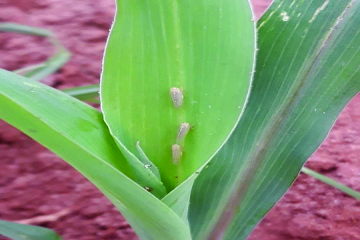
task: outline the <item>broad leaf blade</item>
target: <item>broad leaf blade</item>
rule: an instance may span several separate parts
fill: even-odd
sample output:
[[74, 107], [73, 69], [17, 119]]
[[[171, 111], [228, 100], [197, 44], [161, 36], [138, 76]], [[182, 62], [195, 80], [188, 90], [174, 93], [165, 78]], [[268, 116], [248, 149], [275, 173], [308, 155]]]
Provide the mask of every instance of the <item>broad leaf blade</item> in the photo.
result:
[[35, 240], [61, 240], [62, 238], [55, 232], [49, 229], [41, 227], [29, 225], [20, 224], [7, 221], [0, 220], [0, 236], [2, 235], [6, 237], [10, 238], [14, 240], [30, 240], [28, 239]]
[[339, 113], [346, 104], [360, 89], [360, 32], [359, 28], [360, 20], [360, 1], [354, 0], [330, 1], [326, 0], [300, 1], [276, 0], [259, 23], [259, 52], [257, 58], [257, 68], [252, 90], [248, 104], [236, 130], [224, 147], [211, 162], [210, 166], [202, 172], [195, 182], [190, 203], [189, 219], [194, 239], [239, 239], [245, 239], [251, 231], [266, 213], [286, 191], [298, 174], [307, 158], [312, 154], [325, 138]]
[[60, 156], [79, 171], [107, 195], [112, 195], [111, 199], [116, 206], [121, 209], [124, 216], [132, 216], [128, 221], [142, 239], [172, 239], [176, 240], [189, 239], [189, 233], [188, 228], [178, 216], [164, 204], [129, 178], [129, 168], [124, 158], [119, 151], [102, 118], [102, 114], [95, 109], [61, 92], [36, 82], [0, 69], [0, 118], [10, 123]]
[[[247, 96], [253, 68], [255, 44], [254, 24], [251, 20], [252, 14], [247, 0], [174, 0], [170, 1], [154, 0], [117, 0], [118, 9], [108, 42], [104, 62], [101, 86], [101, 100], [105, 119], [112, 133], [120, 145], [139, 157], [136, 150], [136, 142], [140, 140], [144, 152], [159, 169], [162, 179], [169, 191], [192, 174], [216, 152], [228, 137], [238, 120]], [[183, 152], [181, 161], [177, 164], [173, 164], [171, 146], [175, 144], [180, 124], [186, 122], [193, 126], [185, 140], [181, 143]], [[183, 90], [184, 104], [178, 108], [174, 108], [170, 95], [170, 90], [173, 86]]]

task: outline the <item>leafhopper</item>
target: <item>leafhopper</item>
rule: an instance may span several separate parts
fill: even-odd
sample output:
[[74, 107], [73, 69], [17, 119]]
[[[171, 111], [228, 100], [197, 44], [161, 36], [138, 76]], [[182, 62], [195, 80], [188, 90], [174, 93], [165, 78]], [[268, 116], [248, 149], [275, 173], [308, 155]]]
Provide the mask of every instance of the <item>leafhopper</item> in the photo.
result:
[[191, 127], [191, 125], [189, 123], [185, 122], [183, 123], [181, 123], [177, 136], [176, 141], [178, 143], [182, 141], [187, 135]]
[[182, 90], [176, 87], [172, 87], [170, 90], [170, 93], [172, 101], [176, 109], [177, 108], [178, 108], [182, 106], [183, 104], [183, 94]]
[[175, 144], [173, 145], [172, 146], [172, 160], [174, 164], [178, 164], [182, 156], [182, 150], [180, 145], [176, 144]]

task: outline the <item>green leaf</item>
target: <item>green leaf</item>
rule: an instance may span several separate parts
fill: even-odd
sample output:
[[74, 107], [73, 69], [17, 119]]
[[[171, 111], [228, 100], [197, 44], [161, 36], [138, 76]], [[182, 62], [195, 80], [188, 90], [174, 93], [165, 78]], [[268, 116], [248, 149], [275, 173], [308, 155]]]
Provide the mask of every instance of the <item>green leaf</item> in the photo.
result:
[[[192, 180], [187, 179], [187, 180], [167, 195], [162, 200], [164, 203], [173, 209], [173, 211], [177, 212], [179, 216], [182, 216], [183, 220], [187, 221], [187, 214], [191, 189], [193, 183], [195, 179], [196, 175], [193, 175], [189, 178], [192, 178]], [[355, 198], [360, 200], [360, 193], [342, 184], [335, 180], [329, 178], [310, 169], [303, 167], [301, 171], [306, 174], [319, 180], [326, 184], [335, 188]], [[90, 100], [98, 96], [99, 87], [98, 83], [94, 85], [91, 85], [79, 87], [71, 88], [62, 91], [78, 99], [84, 100]]]
[[140, 156], [139, 155], [139, 160], [143, 163], [145, 167], [150, 169], [154, 175], [159, 179], [157, 180], [161, 180], [160, 174], [158, 169], [149, 159], [146, 155], [144, 151], [142, 149], [140, 145], [140, 144], [139, 140], [136, 145], [138, 152]]
[[[61, 68], [64, 64], [68, 62], [71, 56], [71, 53], [63, 48], [59, 49], [57, 53], [53, 56], [40, 65], [41, 64], [37, 64], [38, 67], [33, 69], [32, 70], [25, 73], [22, 75], [36, 81], [39, 81], [50, 75], [54, 73]], [[20, 71], [23, 69], [20, 69], [16, 71]]]
[[0, 31], [10, 32], [22, 34], [38, 36], [46, 38], [53, 44], [56, 49], [56, 53], [51, 57], [42, 63], [29, 66], [16, 70], [14, 72], [37, 81], [41, 80], [55, 72], [59, 69], [66, 63], [69, 61], [71, 54], [60, 42], [54, 35], [52, 32], [45, 29], [28, 26], [9, 22], [7, 23], [0, 23]]
[[0, 118], [16, 127], [64, 159], [104, 192], [121, 211], [141, 239], [153, 239], [186, 240], [190, 239], [188, 227], [172, 210], [155, 197], [132, 180], [129, 166], [117, 147], [104, 122], [102, 114], [95, 109], [59, 91], [34, 81], [25, 78], [4, 70], [0, 70]]
[[22, 34], [33, 35], [45, 37], [53, 37], [54, 35], [51, 31], [41, 28], [33, 27], [15, 23], [10, 22], [0, 23], [0, 31], [10, 32]]
[[330, 178], [316, 172], [312, 170], [305, 167], [304, 167], [300, 170], [304, 173], [314, 178], [341, 191], [358, 200], [360, 200], [360, 192], [354, 190]]
[[24, 67], [13, 71], [15, 73], [19, 75], [23, 75], [23, 76], [27, 73], [31, 71], [32, 71], [36, 70], [45, 66], [45, 64], [43, 63], [38, 63], [40, 64], [35, 64]]
[[124, 156], [128, 161], [131, 168], [134, 176], [134, 180], [141, 186], [156, 196], [156, 197], [161, 198], [165, 196], [166, 194], [166, 190], [162, 182], [161, 181], [155, 174], [151, 169], [152, 167], [156, 167], [151, 164], [150, 165], [151, 168], [148, 167], [149, 163], [145, 163], [140, 160], [142, 158], [138, 158], [133, 154], [126, 149], [123, 145], [119, 145], [121, 150], [122, 150]]
[[[123, 153], [140, 157], [136, 149], [136, 142], [140, 140], [143, 151], [160, 171], [161, 177], [167, 189], [171, 190], [185, 180], [214, 155], [223, 144], [238, 121], [248, 94], [254, 64], [255, 36], [251, 10], [247, 0], [174, 0], [170, 1], [154, 0], [118, 0], [117, 13], [106, 48], [101, 85], [101, 99], [105, 120]], [[175, 155], [180, 155], [180, 151], [172, 155], [172, 145], [177, 144], [177, 135], [181, 124], [186, 122], [192, 126], [185, 139], [178, 142], [183, 152], [180, 162], [174, 164]], [[174, 86], [183, 92], [183, 105], [176, 109], [170, 96], [170, 90]]]
[[190, 199], [191, 190], [195, 180], [199, 172], [197, 172], [191, 176], [163, 198], [162, 201], [174, 211], [178, 216], [182, 218], [184, 222], [188, 223], [188, 214]]
[[14, 240], [61, 240], [62, 238], [55, 232], [49, 229], [41, 227], [29, 225], [20, 224], [7, 221], [0, 220], [0, 236], [2, 235], [6, 237], [10, 238]]
[[85, 101], [93, 99], [98, 97], [99, 95], [99, 84], [95, 84], [93, 85], [89, 85], [77, 87], [70, 88], [66, 89], [62, 89], [62, 93], [63, 92], [67, 94], [80, 100], [84, 100]]
[[259, 33], [258, 38], [259, 48], [253, 85], [248, 104], [238, 126], [226, 144], [210, 163], [209, 167], [200, 173], [194, 184], [190, 202], [189, 218], [193, 239], [245, 239], [256, 225], [292, 184], [305, 162], [324, 140], [337, 117], [346, 104], [360, 89], [360, 28], [360, 1], [354, 0], [331, 1], [327, 0], [298, 1], [276, 0], [258, 24]]

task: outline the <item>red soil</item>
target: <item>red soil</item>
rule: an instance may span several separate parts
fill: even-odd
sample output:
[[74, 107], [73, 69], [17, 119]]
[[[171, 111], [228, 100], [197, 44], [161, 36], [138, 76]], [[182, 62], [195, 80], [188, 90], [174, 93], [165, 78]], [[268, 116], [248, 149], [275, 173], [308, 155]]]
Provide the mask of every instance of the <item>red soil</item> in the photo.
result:
[[[62, 160], [23, 134], [1, 121], [0, 124], [0, 219], [11, 220], [27, 220], [31, 223], [55, 229], [67, 240], [122, 239], [137, 239], [131, 228], [111, 204], [94, 186]], [[98, 82], [101, 65], [102, 54], [114, 11], [113, 0], [85, 0], [81, 1], [63, 0], [1, 0], [0, 5], [0, 22], [11, 21], [46, 28], [55, 32], [61, 40], [74, 54], [71, 60], [62, 70], [43, 81], [51, 86], [62, 88]], [[302, 173], [299, 178], [285, 196], [270, 212], [251, 235], [250, 240], [360, 240], [360, 202]], [[351, 187], [360, 190], [360, 96], [356, 96], [345, 109], [322, 147], [312, 156], [307, 165], [311, 169], [321, 172]], [[44, 60], [52, 50], [50, 44], [40, 38], [4, 33], [0, 33], [0, 67], [11, 70]], [[265, 9], [269, 0], [256, 1], [257, 13]], [[33, 217], [55, 214], [52, 219], [45, 220]]]

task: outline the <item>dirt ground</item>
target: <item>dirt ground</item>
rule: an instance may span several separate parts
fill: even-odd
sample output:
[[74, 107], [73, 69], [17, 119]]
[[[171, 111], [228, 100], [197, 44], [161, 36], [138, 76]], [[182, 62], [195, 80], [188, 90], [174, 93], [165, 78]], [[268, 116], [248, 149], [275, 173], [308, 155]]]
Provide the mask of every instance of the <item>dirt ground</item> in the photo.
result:
[[[0, 219], [21, 221], [55, 229], [66, 240], [112, 240], [119, 239], [130, 240], [137, 239], [131, 228], [105, 197], [88, 181], [59, 158], [23, 134], [3, 122], [0, 122]], [[98, 82], [99, 78], [103, 50], [114, 10], [113, 0], [84, 0], [80, 1], [66, 0], [0, 0], [0, 22], [9, 21], [41, 27], [54, 31], [63, 42], [73, 53], [71, 61], [59, 72], [48, 78], [44, 82], [54, 87], [63, 88]], [[360, 202], [302, 173], [290, 190], [262, 221], [250, 237], [251, 240], [360, 240]], [[320, 172], [360, 191], [360, 94], [344, 110], [327, 139], [318, 151], [312, 156], [306, 166]], [[51, 45], [40, 38], [4, 33], [0, 33], [0, 67], [11, 70], [44, 60], [52, 50]], [[269, 0], [256, 1], [256, 10], [258, 14], [265, 9]]]

